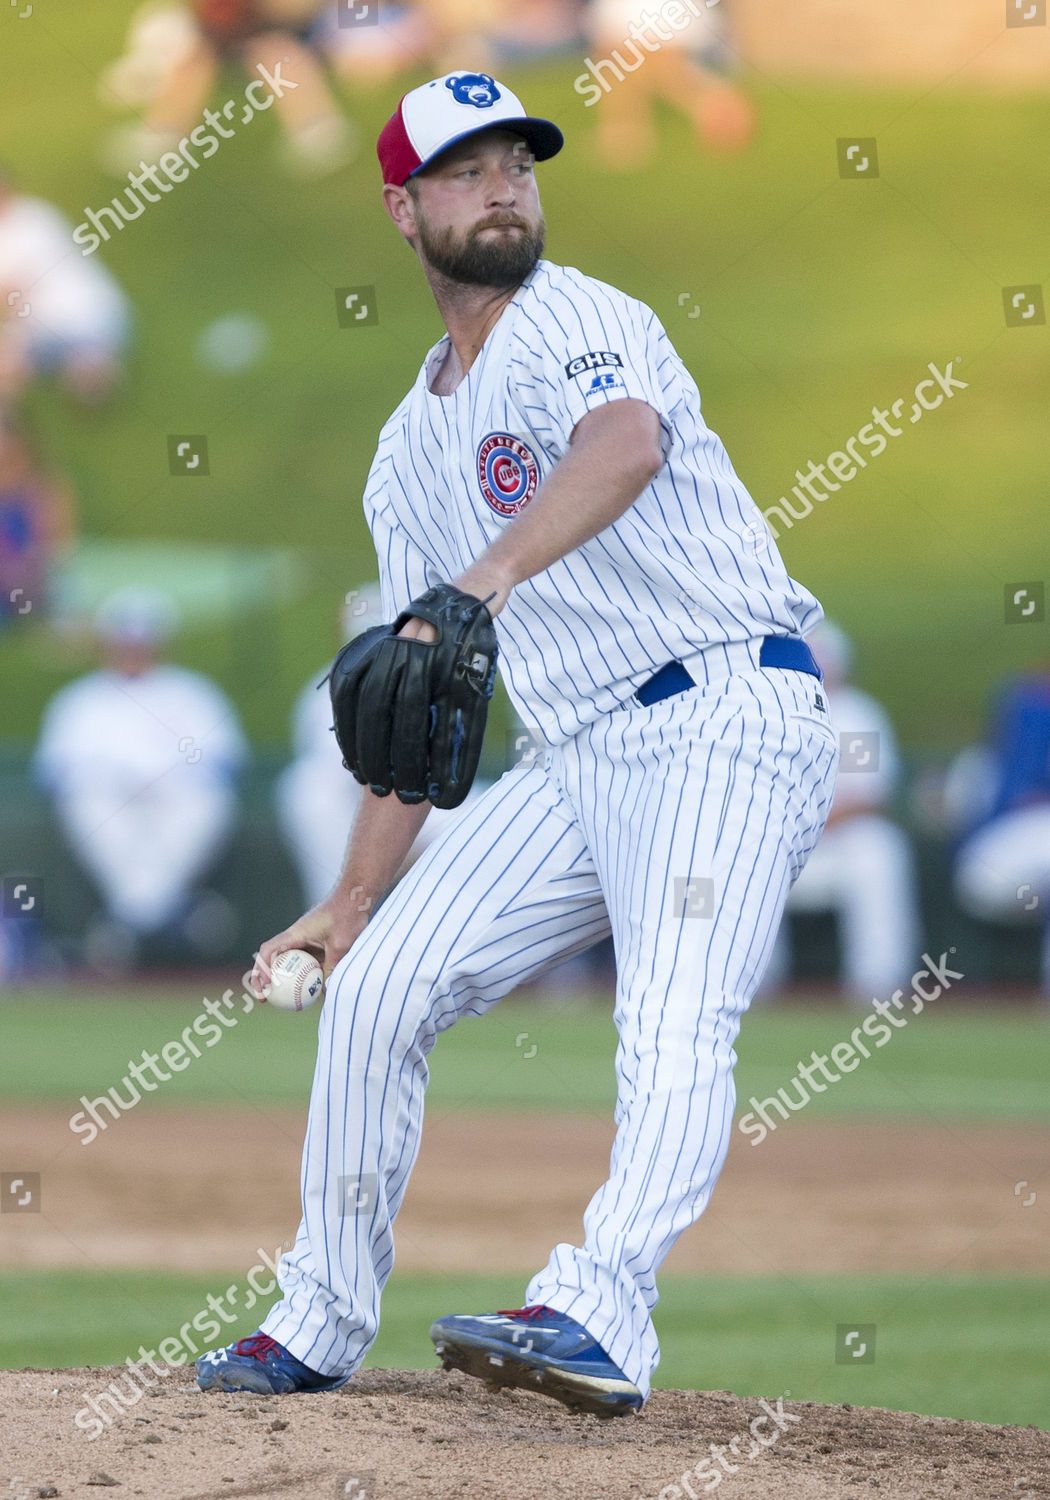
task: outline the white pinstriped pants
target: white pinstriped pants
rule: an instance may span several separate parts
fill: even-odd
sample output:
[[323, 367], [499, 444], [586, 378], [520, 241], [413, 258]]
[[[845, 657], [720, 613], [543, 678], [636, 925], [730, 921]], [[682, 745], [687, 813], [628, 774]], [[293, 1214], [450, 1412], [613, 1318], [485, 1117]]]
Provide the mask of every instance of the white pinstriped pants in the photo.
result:
[[613, 932], [617, 962], [617, 1126], [608, 1179], [586, 1208], [583, 1246], [559, 1245], [526, 1290], [526, 1302], [548, 1304], [581, 1322], [645, 1394], [660, 1354], [651, 1318], [657, 1269], [680, 1233], [704, 1211], [726, 1155], [733, 1118], [734, 1038], [769, 956], [788, 890], [821, 833], [831, 798], [837, 754], [835, 736], [819, 706], [817, 679], [794, 670], [748, 668], [645, 708], [635, 704], [605, 715], [534, 764], [505, 773], [413, 866], [332, 974], [324, 1004], [302, 1171], [303, 1221], [280, 1274], [283, 1294], [262, 1327], [314, 1370], [331, 1375], [358, 1367], [376, 1334], [381, 1289], [393, 1265], [392, 1227], [418, 1150], [430, 1051], [438, 1034], [464, 1015], [479, 1015], [519, 984]]

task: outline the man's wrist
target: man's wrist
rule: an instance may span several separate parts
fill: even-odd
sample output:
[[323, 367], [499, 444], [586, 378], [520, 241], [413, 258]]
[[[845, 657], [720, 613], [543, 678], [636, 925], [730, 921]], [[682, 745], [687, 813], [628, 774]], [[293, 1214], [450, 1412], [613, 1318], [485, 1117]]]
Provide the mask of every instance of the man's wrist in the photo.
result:
[[455, 587], [473, 595], [485, 602], [490, 614], [494, 617], [504, 608], [518, 580], [515, 575], [505, 568], [483, 561], [474, 564], [453, 581]]
[[343, 912], [348, 911], [365, 915], [370, 915], [380, 899], [380, 894], [373, 889], [359, 883], [348, 883], [341, 882], [329, 898], [329, 903], [337, 907]]

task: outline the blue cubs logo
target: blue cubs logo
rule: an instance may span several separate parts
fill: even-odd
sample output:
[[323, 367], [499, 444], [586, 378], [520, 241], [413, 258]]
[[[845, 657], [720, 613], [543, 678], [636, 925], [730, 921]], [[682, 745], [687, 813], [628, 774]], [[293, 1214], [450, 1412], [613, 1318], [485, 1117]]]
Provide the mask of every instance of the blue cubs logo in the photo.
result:
[[502, 95], [492, 76], [482, 73], [467, 73], [460, 75], [455, 75], [446, 79], [446, 87], [450, 89], [457, 102], [481, 109], [490, 108]]
[[504, 433], [493, 433], [484, 438], [479, 446], [477, 457], [477, 471], [481, 491], [488, 505], [498, 514], [505, 517], [517, 515], [533, 498], [539, 483], [539, 466], [534, 453], [524, 441]]

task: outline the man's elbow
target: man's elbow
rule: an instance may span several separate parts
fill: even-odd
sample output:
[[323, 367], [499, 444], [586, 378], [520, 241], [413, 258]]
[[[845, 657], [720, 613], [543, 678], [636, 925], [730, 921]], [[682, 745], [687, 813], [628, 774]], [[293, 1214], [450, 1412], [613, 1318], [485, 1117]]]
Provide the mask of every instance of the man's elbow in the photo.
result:
[[629, 420], [625, 425], [623, 436], [627, 444], [632, 466], [643, 486], [651, 482], [661, 470], [665, 462], [665, 456], [662, 438], [663, 434], [659, 416], [654, 409], [640, 403], [631, 403]]
[[637, 460], [644, 484], [648, 484], [657, 476], [664, 465], [665, 458], [662, 446], [657, 438], [650, 443], [645, 445]]
[[639, 437], [624, 448], [620, 460], [621, 471], [630, 476], [631, 483], [639, 493], [654, 480], [664, 466], [665, 457], [659, 441]]

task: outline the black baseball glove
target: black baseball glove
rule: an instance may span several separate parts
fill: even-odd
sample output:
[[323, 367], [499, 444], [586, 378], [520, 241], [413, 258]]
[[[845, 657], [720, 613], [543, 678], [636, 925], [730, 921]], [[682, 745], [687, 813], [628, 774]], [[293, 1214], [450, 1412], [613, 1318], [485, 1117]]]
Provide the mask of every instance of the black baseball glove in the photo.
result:
[[[390, 624], [371, 628], [350, 641], [337, 656], [328, 677], [336, 737], [345, 764], [358, 781], [382, 797], [393, 791], [407, 805], [429, 799], [436, 808], [458, 807], [467, 796], [477, 771], [490, 699], [494, 688], [498, 650], [495, 630], [486, 603], [446, 583], [427, 590]], [[429, 621], [439, 632], [434, 642], [398, 637], [398, 633], [412, 617]]]

